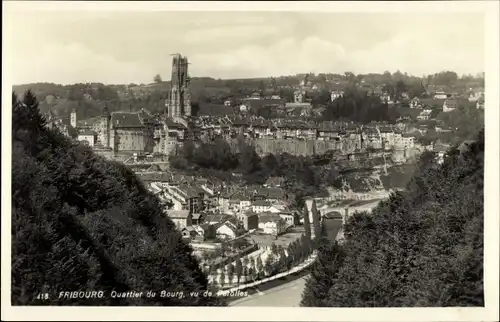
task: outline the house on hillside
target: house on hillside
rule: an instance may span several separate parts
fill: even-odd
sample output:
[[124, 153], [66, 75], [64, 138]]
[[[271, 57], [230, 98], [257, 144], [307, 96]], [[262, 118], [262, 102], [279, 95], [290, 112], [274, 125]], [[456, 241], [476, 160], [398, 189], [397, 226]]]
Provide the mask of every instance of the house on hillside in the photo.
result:
[[410, 99], [410, 105], [409, 103], [410, 108], [421, 108], [422, 106], [422, 105], [419, 98], [418, 97], [414, 97], [411, 101]]
[[211, 224], [213, 225], [227, 221], [232, 216], [225, 214], [208, 214], [204, 219], [203, 223]]
[[195, 228], [195, 226], [188, 226], [184, 228], [181, 231], [183, 238], [187, 239], [191, 241], [195, 241], [202, 242], [204, 241], [204, 237], [202, 233], [201, 235]]
[[269, 207], [268, 211], [274, 213], [280, 213], [289, 211], [289, 206], [284, 202], [273, 202], [271, 206]]
[[444, 91], [440, 90], [435, 92], [434, 97], [436, 99], [447, 99], [448, 96]]
[[271, 206], [271, 203], [265, 200], [257, 200], [252, 203], [252, 211], [255, 213], [259, 213], [263, 212], [268, 211]]
[[192, 216], [192, 224], [194, 225], [198, 225], [202, 223], [203, 221], [203, 215], [200, 213], [193, 213]]
[[286, 199], [286, 195], [282, 188], [276, 187], [261, 187], [256, 190], [254, 197], [257, 200], [265, 200], [271, 203], [274, 203]]
[[457, 104], [458, 104], [456, 100], [451, 100], [452, 99], [448, 100], [444, 100], [446, 101], [443, 103], [443, 112], [449, 112], [455, 110], [457, 108]]
[[344, 92], [340, 90], [335, 90], [331, 92], [330, 99], [332, 102], [339, 98], [341, 98], [344, 94]]
[[432, 110], [430, 109], [424, 109], [417, 117], [418, 120], [429, 120], [431, 118]]
[[476, 108], [479, 109], [484, 109], [484, 100], [485, 102], [484, 98], [481, 98], [477, 100], [476, 104]]
[[190, 239], [191, 241], [204, 242], [204, 241], [214, 239], [216, 236], [215, 229], [213, 225], [205, 224], [203, 225], [198, 225], [188, 226], [182, 229], [181, 232], [184, 238]]
[[88, 131], [82, 131], [82, 132], [78, 134], [77, 140], [84, 143], [86, 145], [93, 147], [97, 141], [98, 135], [95, 131], [91, 130], [86, 130]]
[[193, 186], [182, 184], [184, 185], [174, 186], [170, 185], [166, 187], [165, 192], [167, 198], [171, 199], [174, 204], [173, 210], [187, 210], [191, 213], [197, 213], [203, 210], [204, 191], [201, 188]]
[[283, 177], [269, 177], [266, 182], [265, 181], [264, 187], [281, 187], [284, 181]]
[[291, 212], [281, 212], [277, 214], [286, 222], [288, 228], [296, 225], [297, 223], [297, 218], [295, 213]]
[[279, 215], [270, 213], [260, 213], [259, 216], [259, 222], [258, 227], [266, 234], [278, 236], [286, 232], [287, 225], [284, 219], [282, 219]]
[[233, 239], [238, 236], [237, 235], [238, 230], [236, 226], [236, 225], [229, 221], [224, 222], [216, 225], [216, 237], [224, 240]]
[[242, 224], [245, 230], [247, 231], [258, 228], [258, 215], [255, 213], [251, 211], [245, 211], [247, 212], [238, 213], [237, 218]]
[[475, 91], [471, 93], [468, 98], [469, 102], [476, 102], [480, 100], [480, 99], [484, 99], [484, 91]]
[[192, 226], [192, 214], [187, 210], [169, 210], [168, 209], [167, 214], [171, 219], [179, 230], [181, 230], [185, 228], [185, 227]]

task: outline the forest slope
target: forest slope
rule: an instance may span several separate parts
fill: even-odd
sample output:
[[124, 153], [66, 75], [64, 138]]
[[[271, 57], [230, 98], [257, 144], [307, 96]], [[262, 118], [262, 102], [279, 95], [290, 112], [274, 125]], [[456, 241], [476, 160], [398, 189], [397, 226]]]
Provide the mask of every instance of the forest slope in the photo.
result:
[[408, 183], [406, 191], [394, 193], [371, 213], [359, 213], [350, 218], [345, 226], [345, 243], [332, 245], [326, 241], [319, 252], [318, 260], [311, 269], [311, 277], [307, 283], [302, 302], [302, 306], [331, 307], [402, 307], [484, 306], [483, 285], [483, 219], [484, 131], [482, 130], [475, 140], [450, 149], [443, 164], [438, 165], [430, 155], [424, 154], [412, 180]]
[[[190, 292], [207, 290], [207, 280], [192, 253], [191, 247], [183, 241], [173, 222], [165, 215], [161, 204], [143, 185], [131, 170], [117, 163], [107, 161], [96, 155], [88, 148], [66, 138], [60, 133], [45, 126], [45, 120], [40, 114], [36, 99], [29, 91], [20, 103], [13, 94], [12, 203], [12, 305], [176, 305], [181, 306], [222, 305], [218, 299], [198, 297], [160, 297], [161, 290]], [[105, 291], [104, 297], [96, 299], [58, 299], [59, 291]], [[109, 295], [112, 290], [119, 292], [135, 291], [139, 292], [156, 291], [156, 298], [113, 298]], [[49, 293], [50, 300], [39, 301], [35, 298], [39, 293]]]

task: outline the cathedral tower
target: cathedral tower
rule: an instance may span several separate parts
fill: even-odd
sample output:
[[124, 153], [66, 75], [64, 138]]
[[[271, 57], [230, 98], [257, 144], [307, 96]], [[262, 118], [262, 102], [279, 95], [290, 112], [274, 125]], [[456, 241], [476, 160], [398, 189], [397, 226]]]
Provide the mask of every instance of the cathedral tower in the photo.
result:
[[173, 58], [172, 63], [171, 88], [166, 103], [169, 117], [182, 116], [191, 116], [191, 103], [190, 82], [188, 74], [188, 62], [187, 57], [184, 57], [177, 53]]

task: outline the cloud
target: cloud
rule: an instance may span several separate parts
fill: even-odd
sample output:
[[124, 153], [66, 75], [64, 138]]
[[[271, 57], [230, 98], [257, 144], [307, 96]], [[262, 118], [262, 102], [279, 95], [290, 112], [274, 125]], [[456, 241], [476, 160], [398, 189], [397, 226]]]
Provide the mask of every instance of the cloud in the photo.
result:
[[43, 81], [65, 84], [79, 82], [95, 82], [112, 83], [139, 82], [147, 80], [152, 82], [152, 78], [155, 74], [155, 70], [136, 62], [132, 63], [120, 62], [114, 59], [112, 56], [95, 53], [79, 43], [71, 43], [71, 44], [56, 46], [54, 45], [41, 47], [36, 50], [36, 59], [31, 59], [28, 57], [18, 54], [13, 57], [13, 65], [14, 77], [13, 82], [16, 84]]
[[169, 79], [171, 64], [171, 53], [179, 52], [189, 57], [191, 77], [238, 78], [276, 76], [307, 72], [360, 73], [391, 71], [399, 70], [417, 75], [449, 69], [461, 73], [474, 73], [484, 70], [484, 28], [481, 15], [449, 14], [433, 15], [429, 14], [401, 15], [380, 14], [256, 13], [238, 13], [224, 12], [179, 14], [158, 12], [99, 15], [79, 14], [59, 19], [55, 14], [37, 13], [37, 18], [29, 19], [26, 15], [11, 17], [12, 25], [16, 26], [15, 37], [8, 48], [13, 52], [16, 83], [43, 81], [67, 83], [91, 81], [116, 83], [151, 82], [153, 75], [160, 73], [164, 79]]
[[243, 42], [275, 36], [275, 37], [279, 35], [281, 30], [275, 26], [253, 25], [235, 25], [233, 26], [228, 26], [213, 28], [189, 30], [185, 33], [183, 39], [185, 43], [200, 45], [206, 43], [223, 43], [228, 44], [227, 41], [236, 41], [240, 43]]
[[206, 76], [219, 77], [252, 77], [277, 75], [285, 75], [308, 72], [325, 72], [342, 73], [346, 71], [352, 71], [356, 73], [380, 73], [386, 70], [393, 72], [398, 70], [416, 75], [428, 74], [446, 70], [453, 70], [459, 73], [474, 73], [483, 70], [484, 58], [484, 40], [481, 34], [470, 28], [453, 28], [453, 26], [438, 27], [434, 26], [411, 25], [400, 29], [398, 33], [384, 41], [376, 42], [371, 46], [360, 49], [346, 48], [342, 43], [316, 36], [310, 36], [301, 40], [294, 37], [283, 39], [268, 46], [247, 45], [234, 49], [222, 50], [218, 52], [196, 54], [192, 55], [193, 73]]
[[191, 60], [193, 63], [193, 73], [207, 75], [211, 75], [214, 77], [239, 77], [237, 78], [279, 75], [285, 75], [309, 71], [314, 72], [321, 72], [330, 69], [336, 65], [339, 60], [344, 60], [346, 54], [342, 46], [313, 36], [300, 40], [290, 37], [277, 42], [269, 46], [261, 46], [249, 45], [216, 53], [198, 54], [193, 55]]
[[449, 30], [443, 30], [439, 32], [426, 30], [424, 27], [417, 30], [407, 30], [384, 42], [378, 44], [367, 50], [361, 50], [350, 52], [346, 65], [360, 73], [377, 72], [384, 70], [396, 71], [397, 69], [401, 71], [416, 75], [428, 74], [446, 70], [452, 70], [462, 73], [475, 73], [483, 69], [484, 60], [483, 39], [477, 36], [465, 42], [464, 34], [457, 37], [457, 33]]

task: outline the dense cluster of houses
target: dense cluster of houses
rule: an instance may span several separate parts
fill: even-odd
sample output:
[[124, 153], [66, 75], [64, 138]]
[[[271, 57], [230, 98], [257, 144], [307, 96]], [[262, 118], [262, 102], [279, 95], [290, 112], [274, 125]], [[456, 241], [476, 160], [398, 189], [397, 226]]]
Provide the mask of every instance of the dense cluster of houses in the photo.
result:
[[387, 148], [392, 148], [398, 145], [404, 147], [411, 144], [411, 139], [403, 132], [404, 126], [400, 125], [393, 125], [382, 123], [374, 123], [362, 126], [351, 122], [334, 122], [330, 121], [316, 122], [299, 120], [281, 119], [267, 120], [255, 117], [251, 118], [232, 117], [227, 116], [219, 118], [211, 117], [200, 118], [197, 125], [201, 128], [201, 138], [207, 140], [213, 139], [218, 136], [228, 140], [235, 138], [239, 135], [249, 138], [256, 139], [286, 139], [303, 140], [336, 141], [340, 142], [346, 139], [363, 140], [367, 143], [373, 142], [375, 148], [381, 148], [384, 142]]
[[233, 239], [246, 233], [257, 230], [261, 233], [276, 236], [286, 233], [287, 229], [296, 225], [299, 219], [299, 212], [290, 209], [287, 196], [283, 189], [279, 187], [281, 178], [270, 178], [265, 186], [245, 187], [228, 187], [222, 183], [216, 184], [207, 180], [167, 175], [166, 173], [139, 173], [140, 177], [148, 184], [149, 189], [163, 201], [165, 206], [165, 212], [182, 232], [185, 238], [194, 242], [202, 242]]

